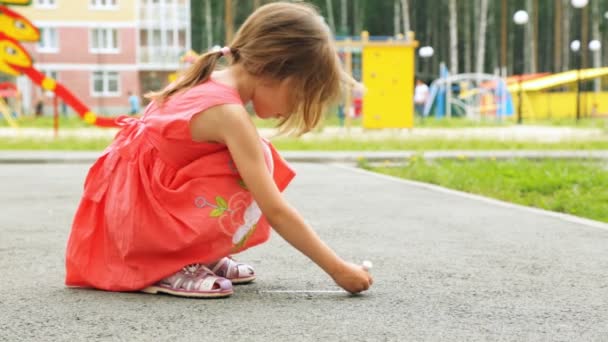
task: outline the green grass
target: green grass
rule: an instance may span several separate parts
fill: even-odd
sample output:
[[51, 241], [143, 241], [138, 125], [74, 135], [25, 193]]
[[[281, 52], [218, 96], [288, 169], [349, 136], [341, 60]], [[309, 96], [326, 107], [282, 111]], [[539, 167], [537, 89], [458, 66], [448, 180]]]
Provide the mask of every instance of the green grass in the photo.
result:
[[[426, 119], [416, 118], [415, 123], [415, 127], [424, 128], [461, 128], [484, 127], [502, 127], [517, 126], [516, 122], [514, 117], [499, 121], [494, 118], [483, 118], [478, 121], [464, 118], [445, 118], [439, 119], [431, 117]], [[608, 129], [608, 118], [583, 118], [578, 121], [573, 118], [558, 118], [554, 119], [544, 119], [538, 120], [524, 119], [523, 126], [539, 126], [560, 127], [583, 128], [593, 128]]]
[[[16, 120], [19, 126], [19, 127], [30, 128], [53, 128], [54, 120], [52, 116], [35, 117], [33, 116], [22, 116]], [[60, 115], [59, 120], [59, 125], [60, 129], [81, 128], [86, 128], [91, 126], [78, 117], [74, 116], [70, 116], [66, 117]], [[2, 118], [0, 118], [0, 127], [8, 127], [8, 123]]]
[[[267, 119], [263, 120], [256, 116], [252, 116], [253, 121], [258, 128], [273, 128], [277, 126], [278, 120], [271, 119]], [[324, 118], [319, 129], [322, 129], [322, 127], [340, 126], [340, 120], [337, 115], [332, 115], [324, 117]], [[361, 118], [353, 118], [350, 123], [352, 127], [359, 127], [362, 125]]]
[[100, 151], [109, 145], [112, 139], [108, 138], [89, 138], [63, 137], [55, 139], [14, 138], [0, 139], [0, 150], [70, 150], [79, 151], [96, 150]]
[[[584, 141], [565, 141], [553, 143], [533, 142], [513, 142], [494, 140], [458, 140], [436, 139], [386, 139], [370, 140], [347, 138], [318, 139], [310, 138], [306, 139], [290, 138], [274, 138], [273, 143], [279, 150], [286, 151], [292, 150], [311, 151], [317, 150], [324, 151], [376, 151], [399, 150], [423, 151], [430, 150], [601, 150], [608, 149], [608, 139]], [[53, 150], [101, 150], [111, 142], [111, 138], [78, 138], [74, 137], [44, 138], [0, 138], [0, 150], [36, 150], [40, 149]]]
[[[424, 119], [416, 118], [414, 126], [420, 128], [460, 128], [483, 127], [506, 127], [515, 125], [514, 120], [510, 119], [500, 122], [493, 119], [484, 119], [477, 121], [464, 118], [445, 118], [441, 119], [431, 118]], [[524, 125], [557, 126], [579, 128], [600, 128], [608, 130], [608, 119], [594, 118], [584, 118], [578, 122], [573, 119], [562, 119], [542, 120], [532, 121], [528, 120], [524, 121]], [[53, 128], [53, 117], [47, 116], [37, 118], [32, 116], [22, 116], [17, 120], [20, 127], [39, 128]], [[78, 117], [73, 115], [68, 117], [60, 116], [59, 121], [59, 125], [61, 129], [78, 128], [92, 127]], [[325, 127], [336, 126], [340, 126], [340, 121], [336, 114], [328, 114], [321, 125]], [[263, 120], [253, 116], [253, 119], [256, 125], [261, 128], [271, 128], [276, 126], [277, 120]], [[351, 119], [351, 127], [360, 127], [362, 124], [361, 118]], [[8, 123], [4, 119], [0, 117], [0, 127], [8, 127]]]
[[[463, 128], [486, 127], [503, 127], [516, 126], [516, 122], [513, 118], [500, 121], [490, 118], [484, 118], [478, 121], [464, 118], [446, 118], [438, 119], [433, 117], [424, 119], [415, 117], [414, 127], [421, 128]], [[577, 122], [575, 119], [525, 120], [523, 125], [568, 127], [577, 128], [595, 128], [608, 129], [608, 119], [596, 118], [584, 118]], [[322, 126], [340, 126], [340, 122], [338, 116], [334, 114], [325, 117]], [[254, 121], [258, 127], [265, 128], [271, 128], [276, 126], [276, 121], [272, 120], [264, 120], [254, 117]], [[356, 118], [351, 120], [351, 127], [359, 127], [363, 124], [361, 118]]]
[[391, 138], [375, 140], [370, 140], [347, 138], [317, 139], [278, 138], [273, 140], [274, 145], [280, 150], [314, 150], [337, 151], [343, 150], [366, 151], [409, 150], [419, 151], [430, 150], [533, 150], [589, 150], [608, 149], [608, 139], [603, 139], [583, 141], [564, 141], [552, 143], [538, 142], [518, 142], [494, 140], [482, 140], [466, 139], [462, 140], [434, 139], [399, 139]]
[[380, 167], [373, 167], [362, 162], [361, 167], [385, 174], [439, 185], [449, 188], [482, 195], [520, 204], [571, 214], [605, 222], [608, 221], [608, 163], [582, 160], [567, 161], [561, 160], [548, 160], [540, 161], [518, 160], [503, 161], [477, 160], [468, 161], [446, 160], [427, 161], [415, 158], [405, 166], [395, 167], [386, 166]]

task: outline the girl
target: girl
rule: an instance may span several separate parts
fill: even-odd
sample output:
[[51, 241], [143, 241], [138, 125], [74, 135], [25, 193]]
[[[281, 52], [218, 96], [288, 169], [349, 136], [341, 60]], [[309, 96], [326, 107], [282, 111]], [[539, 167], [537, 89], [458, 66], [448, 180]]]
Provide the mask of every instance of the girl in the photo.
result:
[[[261, 140], [243, 104], [251, 102], [257, 115], [262, 119], [279, 118], [282, 131], [308, 132], [318, 124], [324, 108], [338, 97], [343, 73], [327, 25], [314, 9], [304, 4], [274, 3], [263, 6], [249, 17], [237, 33], [232, 45], [204, 55], [176, 82], [161, 92], [151, 94], [152, 101], [141, 119], [121, 117], [118, 123], [123, 126], [113, 142], [91, 168], [85, 182], [84, 194], [76, 214], [67, 248], [66, 265], [66, 284], [115, 291], [139, 291], [191, 297], [223, 297], [233, 294], [232, 284], [249, 282], [256, 278], [252, 266], [236, 262], [228, 256], [268, 240], [271, 225], [282, 237], [316, 263], [347, 291], [356, 293], [369, 289], [372, 277], [360, 266], [343, 261], [324, 243], [280, 194], [294, 176], [294, 172], [267, 141]], [[216, 65], [223, 56], [231, 62], [224, 70], [215, 70]]]

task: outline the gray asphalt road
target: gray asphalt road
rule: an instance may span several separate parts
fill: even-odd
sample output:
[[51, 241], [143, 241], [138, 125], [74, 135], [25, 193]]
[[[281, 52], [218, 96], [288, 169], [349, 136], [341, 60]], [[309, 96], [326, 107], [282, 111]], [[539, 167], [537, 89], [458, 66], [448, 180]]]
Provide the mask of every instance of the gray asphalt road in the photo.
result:
[[376, 284], [368, 294], [354, 297], [334, 292], [296, 292], [337, 290], [328, 277], [275, 235], [268, 244], [246, 252], [238, 258], [256, 265], [259, 278], [253, 285], [237, 287], [234, 297], [222, 300], [192, 300], [134, 293], [112, 293], [90, 290], [66, 289], [63, 285], [63, 251], [87, 166], [82, 164], [12, 165], [0, 165], [0, 263], [2, 290], [0, 294], [0, 341], [383, 341], [604, 341], [608, 339], [608, 231], [523, 210], [498, 206], [327, 165], [296, 164], [299, 175], [287, 193], [288, 199], [301, 211], [322, 237], [344, 257], [357, 262], [367, 259], [373, 260]]

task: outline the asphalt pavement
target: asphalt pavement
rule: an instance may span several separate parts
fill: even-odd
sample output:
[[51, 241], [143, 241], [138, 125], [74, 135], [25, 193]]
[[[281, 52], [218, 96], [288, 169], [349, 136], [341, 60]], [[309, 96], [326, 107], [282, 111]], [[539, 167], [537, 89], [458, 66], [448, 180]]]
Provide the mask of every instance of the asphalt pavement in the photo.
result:
[[339, 291], [329, 277], [275, 234], [268, 243], [236, 257], [255, 266], [259, 277], [252, 285], [238, 286], [232, 298], [214, 300], [199, 300], [135, 293], [119, 293], [65, 288], [63, 252], [89, 163], [63, 163], [35, 164], [0, 164], [0, 265], [2, 284], [0, 295], [0, 341], [606, 341], [608, 337], [608, 225], [509, 205], [359, 171], [349, 167], [330, 164], [295, 163], [298, 175], [286, 193], [287, 199], [304, 215], [325, 241], [343, 257], [354, 262], [373, 260], [375, 285], [364, 295], [351, 296]]

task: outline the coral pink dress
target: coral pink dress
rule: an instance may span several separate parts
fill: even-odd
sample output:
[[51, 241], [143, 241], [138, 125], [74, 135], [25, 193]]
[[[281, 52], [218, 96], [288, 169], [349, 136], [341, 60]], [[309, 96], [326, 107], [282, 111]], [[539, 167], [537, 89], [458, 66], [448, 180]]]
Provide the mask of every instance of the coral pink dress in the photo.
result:
[[[266, 241], [270, 233], [270, 227], [239, 175], [225, 144], [192, 142], [189, 127], [190, 118], [211, 107], [223, 104], [243, 104], [236, 89], [212, 81], [208, 81], [185, 92], [172, 96], [162, 108], [155, 103], [149, 105], [141, 119], [122, 117], [118, 120], [123, 127], [112, 143], [90, 169], [85, 182], [84, 193], [75, 216], [66, 254], [66, 284], [115, 291], [139, 290], [148, 286], [192, 263], [208, 263]], [[282, 191], [294, 176], [294, 172], [267, 141], [261, 140], [267, 165], [278, 187]]]

